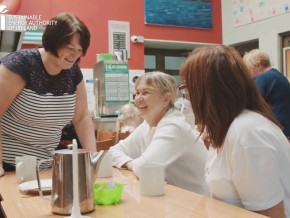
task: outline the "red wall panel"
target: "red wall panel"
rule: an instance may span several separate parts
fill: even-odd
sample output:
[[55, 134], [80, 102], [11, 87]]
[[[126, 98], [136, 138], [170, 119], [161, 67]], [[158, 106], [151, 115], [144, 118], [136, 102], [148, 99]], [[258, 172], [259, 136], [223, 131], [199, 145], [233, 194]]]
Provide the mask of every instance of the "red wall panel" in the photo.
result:
[[[213, 29], [197, 29], [191, 28], [150, 25], [144, 24], [144, 0], [113, 0], [109, 1], [105, 0], [44, 0], [39, 1], [31, 0], [22, 0], [18, 14], [41, 15], [43, 19], [48, 19], [60, 12], [72, 12], [85, 22], [90, 30], [92, 36], [91, 45], [86, 56], [81, 61], [81, 67], [90, 68], [96, 61], [96, 53], [108, 53], [109, 46], [108, 43], [108, 20], [125, 21], [130, 22], [130, 35], [140, 35], [148, 39], [168, 40], [177, 41], [184, 41], [200, 43], [222, 43], [221, 10], [221, 0], [212, 1], [213, 11]], [[131, 43], [131, 57], [129, 61], [129, 65], [130, 69], [144, 69], [144, 48], [143, 44], [135, 44]]]

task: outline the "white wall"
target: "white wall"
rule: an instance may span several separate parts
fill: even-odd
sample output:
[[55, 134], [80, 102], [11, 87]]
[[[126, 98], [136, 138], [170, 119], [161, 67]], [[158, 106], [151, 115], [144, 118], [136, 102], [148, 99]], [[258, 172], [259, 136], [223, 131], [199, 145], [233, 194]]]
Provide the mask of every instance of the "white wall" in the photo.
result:
[[277, 68], [282, 71], [281, 60], [281, 56], [282, 52], [280, 47], [281, 45], [279, 34], [290, 30], [290, 22], [289, 24], [290, 17], [290, 13], [288, 13], [272, 17], [271, 18], [259, 21], [253, 23], [238, 27], [233, 27], [233, 0], [222, 0], [222, 22], [223, 44], [228, 45], [232, 45], [256, 39], [259, 39], [259, 49], [260, 49], [268, 53], [273, 64], [275, 68]]

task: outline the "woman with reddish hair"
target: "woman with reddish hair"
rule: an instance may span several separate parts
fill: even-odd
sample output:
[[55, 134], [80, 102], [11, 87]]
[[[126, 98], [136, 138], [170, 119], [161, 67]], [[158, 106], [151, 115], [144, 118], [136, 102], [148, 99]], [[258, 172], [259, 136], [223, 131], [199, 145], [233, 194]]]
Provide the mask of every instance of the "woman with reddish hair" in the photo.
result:
[[206, 165], [206, 180], [212, 197], [234, 205], [272, 217], [290, 217], [290, 144], [281, 129], [279, 123], [272, 114], [271, 110], [259, 92], [239, 54], [236, 50], [228, 46], [220, 45], [202, 47], [194, 50], [181, 66], [180, 73], [185, 80], [196, 121], [201, 126], [201, 135], [205, 130], [210, 139], [209, 156]]

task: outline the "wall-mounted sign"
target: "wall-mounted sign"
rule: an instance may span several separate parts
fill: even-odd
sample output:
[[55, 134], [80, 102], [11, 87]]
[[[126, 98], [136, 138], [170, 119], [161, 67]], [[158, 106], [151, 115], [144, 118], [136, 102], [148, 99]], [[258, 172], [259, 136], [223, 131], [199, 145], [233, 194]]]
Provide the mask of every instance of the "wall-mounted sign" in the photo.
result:
[[130, 24], [129, 22], [121, 21], [116, 21], [110, 20], [108, 21], [109, 37], [109, 53], [113, 54], [114, 50], [126, 50], [126, 54], [127, 58], [130, 58]]
[[105, 97], [105, 101], [108, 102], [121, 102], [119, 101], [127, 102], [130, 100], [129, 83], [129, 73], [128, 64], [126, 63], [105, 63], [104, 66], [104, 79]]

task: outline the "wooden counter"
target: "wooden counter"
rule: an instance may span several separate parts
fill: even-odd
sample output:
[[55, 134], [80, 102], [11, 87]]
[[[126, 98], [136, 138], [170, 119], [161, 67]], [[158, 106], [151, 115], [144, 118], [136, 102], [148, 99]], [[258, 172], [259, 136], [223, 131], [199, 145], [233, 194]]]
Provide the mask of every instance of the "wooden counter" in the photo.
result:
[[[157, 197], [147, 197], [140, 195], [140, 184], [138, 180], [132, 172], [125, 170], [118, 170], [114, 168], [113, 174], [113, 178], [97, 179], [98, 182], [112, 180], [116, 182], [120, 182], [125, 184], [121, 202], [117, 205], [101, 206], [97, 205], [94, 212], [88, 214], [86, 216], [102, 218], [158, 218], [179, 218], [192, 217], [197, 218], [201, 217], [218, 218], [257, 218], [266, 217], [256, 213], [245, 210], [201, 195], [166, 184], [165, 187], [165, 195]], [[19, 192], [16, 182], [15, 174], [11, 173], [7, 173], [3, 178], [0, 178], [0, 190], [3, 200], [1, 204], [4, 215], [9, 218], [55, 217], [63, 217], [51, 213], [50, 202], [50, 195], [43, 197], [28, 195], [24, 195]]]

